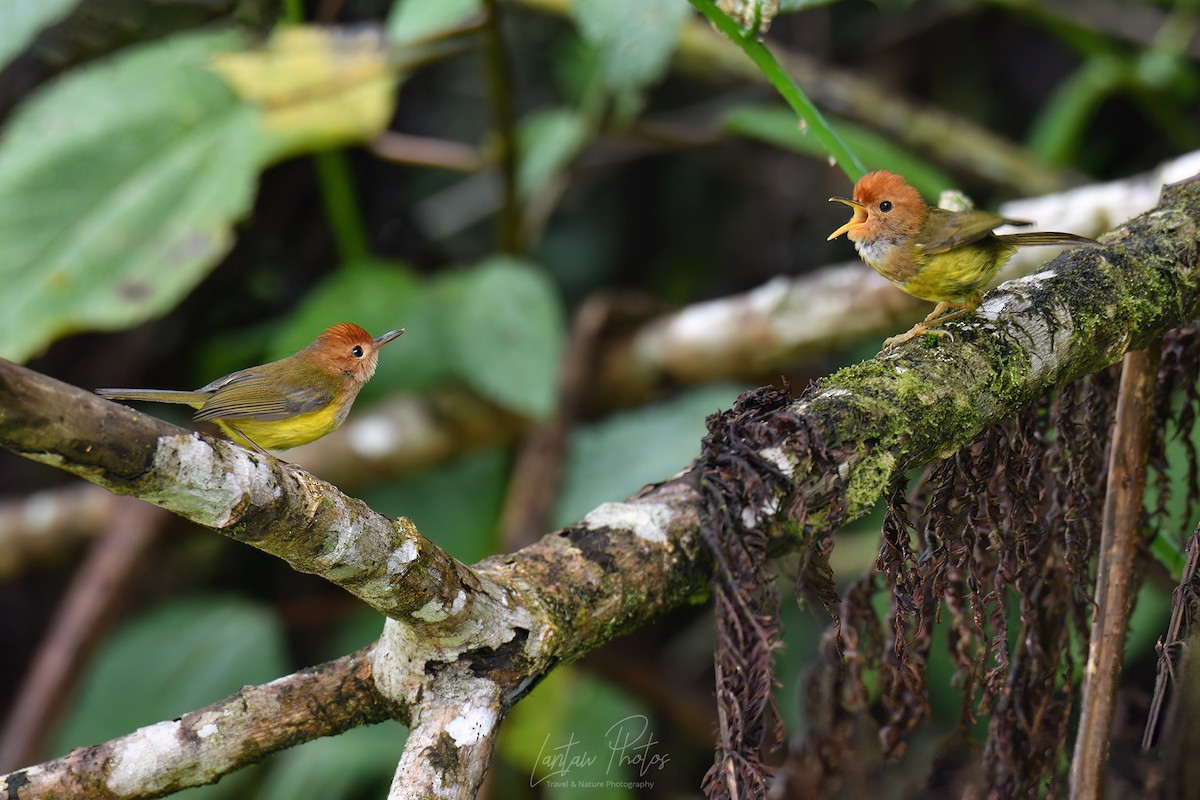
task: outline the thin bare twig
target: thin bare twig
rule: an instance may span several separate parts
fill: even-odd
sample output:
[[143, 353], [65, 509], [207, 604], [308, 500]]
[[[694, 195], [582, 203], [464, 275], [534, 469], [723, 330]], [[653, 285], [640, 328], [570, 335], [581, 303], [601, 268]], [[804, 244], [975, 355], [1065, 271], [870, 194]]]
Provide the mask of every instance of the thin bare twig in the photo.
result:
[[509, 482], [501, 522], [502, 537], [506, 550], [516, 549], [535, 540], [550, 527], [550, 519], [559, 496], [568, 437], [595, 382], [595, 365], [602, 331], [608, 319], [613, 298], [606, 295], [593, 295], [581, 305], [576, 313], [565, 351], [560, 361], [562, 365], [558, 406], [553, 418], [534, 424], [528, 431], [519, 449]]
[[1092, 626], [1074, 757], [1071, 768], [1071, 797], [1075, 800], [1098, 800], [1103, 796], [1104, 774], [1108, 760], [1113, 709], [1133, 596], [1136, 590], [1134, 562], [1140, 536], [1147, 451], [1161, 342], [1153, 342], [1145, 349], [1125, 354], [1110, 457], [1097, 572], [1095, 601], [1096, 611]]
[[480, 171], [487, 163], [478, 148], [449, 140], [418, 136], [391, 131], [384, 131], [371, 142], [370, 149], [375, 155], [393, 162], [438, 168], [455, 172], [472, 173]]

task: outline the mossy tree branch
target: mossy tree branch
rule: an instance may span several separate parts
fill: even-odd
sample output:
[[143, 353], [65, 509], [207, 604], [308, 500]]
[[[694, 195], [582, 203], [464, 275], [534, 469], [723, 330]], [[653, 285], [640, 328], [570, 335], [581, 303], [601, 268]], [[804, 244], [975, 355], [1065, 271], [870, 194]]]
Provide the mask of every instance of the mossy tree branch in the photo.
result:
[[[1106, 235], [1103, 246], [1064, 252], [1041, 272], [993, 291], [974, 317], [947, 326], [955, 339], [920, 340], [825, 378], [798, 399], [755, 403], [756, 394], [710, 424], [727, 441], [736, 442], [741, 462], [771, 465], [769, 481], [743, 474], [731, 481], [709, 454], [684, 473], [621, 503], [603, 504], [577, 523], [515, 553], [491, 557], [469, 569], [430, 543], [406, 520], [390, 521], [297, 468], [168, 425], [6, 362], [0, 362], [0, 445], [118, 492], [137, 495], [338, 584], [389, 616], [383, 635], [370, 654], [372, 682], [389, 709], [410, 709], [421, 734], [405, 753], [396, 798], [416, 787], [457, 787], [452, 796], [471, 797], [483, 776], [471, 756], [488, 754], [501, 715], [552, 668], [705, 593], [712, 569], [701, 539], [714, 499], [699, 488], [720, 485], [723, 518], [770, 532], [778, 550], [797, 547], [796, 509], [804, 509], [804, 533], [822, 532], [868, 511], [898, 474], [952, 452], [1045, 393], [1120, 359], [1195, 314], [1200, 293], [1200, 182], [1170, 186], [1158, 207]], [[0, 778], [0, 789], [29, 784], [32, 775], [47, 776], [48, 765]]]

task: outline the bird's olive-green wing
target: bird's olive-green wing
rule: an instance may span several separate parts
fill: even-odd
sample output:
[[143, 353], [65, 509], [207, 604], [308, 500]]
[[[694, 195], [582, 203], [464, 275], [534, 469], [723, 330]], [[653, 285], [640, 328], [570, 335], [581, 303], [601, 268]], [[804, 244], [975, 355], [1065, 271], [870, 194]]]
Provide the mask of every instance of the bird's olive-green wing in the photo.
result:
[[940, 253], [978, 241], [989, 235], [994, 229], [1002, 225], [1030, 225], [1030, 222], [1006, 218], [986, 211], [976, 210], [957, 212], [951, 212], [936, 208], [931, 210], [927, 223], [917, 238], [917, 245], [925, 254], [932, 255]]
[[283, 387], [277, 378], [250, 369], [230, 374], [203, 388], [214, 392], [194, 416], [198, 420], [233, 419], [247, 419], [265, 421], [285, 419], [324, 407], [331, 401], [333, 394], [332, 387], [317, 385]]

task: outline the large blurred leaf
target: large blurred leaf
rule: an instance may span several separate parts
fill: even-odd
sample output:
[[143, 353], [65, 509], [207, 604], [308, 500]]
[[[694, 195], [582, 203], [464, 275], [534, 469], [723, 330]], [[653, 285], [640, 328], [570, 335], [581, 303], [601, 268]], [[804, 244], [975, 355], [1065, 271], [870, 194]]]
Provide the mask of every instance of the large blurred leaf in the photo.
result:
[[340, 144], [369, 140], [385, 128], [394, 110], [396, 74], [380, 29], [366, 27], [347, 29], [300, 26], [280, 28], [261, 49], [216, 55], [212, 67], [228, 80], [237, 95], [261, 109], [260, 121], [267, 146], [266, 161], [298, 152], [324, 149]]
[[613, 415], [599, 423], [581, 428], [572, 435], [566, 473], [553, 524], [557, 527], [573, 522], [603, 502], [624, 500], [646, 484], [664, 479], [686, 467], [699, 455], [700, 442], [706, 431], [705, 420], [708, 415], [731, 406], [741, 389], [730, 385], [715, 385], [689, 391], [670, 401]]
[[0, 317], [0, 356], [20, 361], [41, 350], [57, 336], [84, 328], [124, 328], [171, 308], [231, 246], [230, 225], [250, 206], [256, 172], [254, 110], [239, 101], [204, 65], [213, 54], [237, 46], [239, 37], [225, 33], [183, 36], [126, 51], [111, 59], [83, 68], [49, 87], [17, 111], [0, 142], [0, 282], [5, 286], [6, 310]]
[[445, 345], [440, 333], [443, 323], [424, 282], [403, 266], [376, 261], [346, 265], [309, 291], [302, 303], [295, 309], [272, 342], [270, 359], [284, 357], [309, 344], [328, 326], [344, 321], [357, 323], [376, 336], [395, 328], [405, 328], [405, 334], [385, 347], [381, 354], [377, 374], [365, 391], [382, 394], [399, 389], [425, 390], [452, 374], [444, 353]]
[[[869, 169], [885, 168], [903, 175], [928, 198], [936, 198], [941, 191], [955, 186], [953, 179], [934, 165], [873, 132], [845, 121], [838, 121], [837, 130], [849, 148], [859, 155]], [[722, 124], [725, 129], [734, 133], [811, 156], [824, 158], [828, 154], [820, 142], [803, 131], [794, 112], [781, 106], [742, 106], [731, 110], [723, 117]]]
[[527, 262], [504, 256], [495, 256], [470, 269], [447, 274], [437, 286], [447, 352], [458, 375], [482, 395], [514, 411], [537, 418], [547, 415], [555, 408], [559, 362], [564, 333], [563, 313], [556, 292], [545, 273]]
[[385, 796], [407, 736], [405, 728], [398, 723], [389, 721], [373, 726], [350, 730], [338, 736], [318, 739], [282, 753], [271, 761], [269, 775], [255, 796], [260, 800], [339, 800], [355, 798]]
[[24, 50], [42, 29], [64, 17], [81, 0], [4, 0], [0, 5], [0, 68], [4, 67], [10, 60]]
[[615, 89], [635, 88], [645, 86], [658, 80], [663, 74], [676, 45], [680, 28], [690, 12], [690, 6], [683, 0], [605, 0], [601, 2], [576, 2], [572, 4], [574, 18], [584, 38], [602, 50], [606, 82]]
[[482, 0], [397, 0], [388, 16], [386, 28], [388, 39], [393, 42], [415, 42], [437, 36], [460, 26], [472, 17], [482, 13]]
[[73, 747], [100, 742], [210, 704], [247, 685], [271, 681], [288, 671], [282, 631], [276, 617], [262, 606], [237, 598], [209, 595], [158, 607], [126, 622], [106, 643], [83, 681], [81, 695], [55, 739], [53, 751], [59, 754]]

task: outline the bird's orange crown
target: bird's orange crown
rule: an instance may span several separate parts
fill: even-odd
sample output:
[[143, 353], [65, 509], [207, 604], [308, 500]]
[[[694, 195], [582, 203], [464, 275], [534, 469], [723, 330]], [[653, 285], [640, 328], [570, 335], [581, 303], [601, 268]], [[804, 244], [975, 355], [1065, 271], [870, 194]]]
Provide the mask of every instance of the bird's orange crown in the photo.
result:
[[854, 211], [852, 219], [828, 236], [829, 241], [845, 233], [851, 241], [873, 240], [881, 236], [889, 239], [916, 234], [924, 223], [928, 213], [927, 206], [918, 192], [900, 175], [884, 170], [867, 173], [855, 185], [852, 198], [829, 198], [850, 206]]
[[376, 339], [367, 331], [354, 323], [342, 322], [329, 327], [308, 347], [316, 363], [329, 374], [341, 373], [360, 383], [365, 383], [374, 375], [377, 366], [379, 349], [385, 344], [403, 333], [403, 329], [390, 332]]

